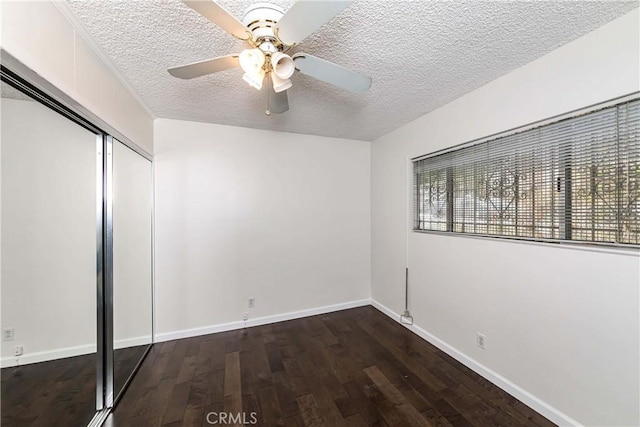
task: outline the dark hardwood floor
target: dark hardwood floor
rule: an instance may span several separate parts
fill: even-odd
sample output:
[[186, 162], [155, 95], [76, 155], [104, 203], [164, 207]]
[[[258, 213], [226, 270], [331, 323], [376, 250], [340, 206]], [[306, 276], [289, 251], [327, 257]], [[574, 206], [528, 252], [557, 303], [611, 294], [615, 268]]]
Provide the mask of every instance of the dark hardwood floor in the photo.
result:
[[144, 354], [148, 347], [148, 345], [140, 345], [142, 346], [137, 346], [114, 350], [114, 387], [116, 395], [121, 391], [129, 377]]
[[[1, 411], [0, 426], [5, 427], [30, 427], [43, 426], [86, 427], [96, 412], [96, 354], [85, 355], [1, 369]], [[147, 346], [138, 346], [116, 350], [114, 356], [114, 380], [117, 390], [122, 386], [144, 353]]]
[[90, 354], [15, 367], [2, 369], [1, 410], [1, 427], [13, 427], [62, 425], [72, 427], [85, 427], [95, 414], [96, 402], [96, 354]]
[[137, 375], [105, 425], [123, 427], [154, 426], [197, 426], [239, 424], [303, 426], [430, 426], [553, 426], [550, 421], [401, 326], [372, 307], [364, 307], [258, 327], [155, 344]]

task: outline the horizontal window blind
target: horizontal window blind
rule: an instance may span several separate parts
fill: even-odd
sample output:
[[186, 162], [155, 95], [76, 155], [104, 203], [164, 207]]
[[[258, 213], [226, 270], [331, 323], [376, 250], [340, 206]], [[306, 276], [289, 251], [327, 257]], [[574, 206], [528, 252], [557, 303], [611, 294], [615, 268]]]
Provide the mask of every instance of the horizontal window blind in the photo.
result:
[[548, 240], [567, 240], [638, 245], [640, 240], [640, 101], [637, 99], [560, 121], [440, 154], [424, 157], [414, 162], [414, 229]]

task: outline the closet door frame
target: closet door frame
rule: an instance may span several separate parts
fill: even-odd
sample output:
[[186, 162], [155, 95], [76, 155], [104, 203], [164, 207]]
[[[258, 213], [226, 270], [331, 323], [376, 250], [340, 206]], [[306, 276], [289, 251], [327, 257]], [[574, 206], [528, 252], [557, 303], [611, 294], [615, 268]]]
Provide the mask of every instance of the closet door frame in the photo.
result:
[[96, 312], [97, 316], [97, 367], [96, 390], [96, 411], [102, 411], [106, 405], [105, 392], [105, 363], [103, 355], [105, 354], [105, 291], [104, 281], [105, 271], [105, 253], [103, 241], [104, 217], [103, 213], [106, 202], [104, 195], [104, 185], [105, 139], [105, 134], [98, 134], [96, 144], [97, 154], [96, 181], [97, 189], [96, 193], [97, 197], [96, 240], [96, 274], [97, 308]]
[[104, 387], [105, 406], [111, 408], [114, 404], [114, 376], [113, 305], [113, 137], [105, 134], [103, 149], [104, 156], [103, 169], [103, 207], [102, 211], [103, 217], [104, 260], [103, 293], [104, 302], [102, 306], [104, 311], [103, 323], [104, 327], [103, 341], [104, 345], [103, 359], [105, 366], [104, 373], [105, 389]]

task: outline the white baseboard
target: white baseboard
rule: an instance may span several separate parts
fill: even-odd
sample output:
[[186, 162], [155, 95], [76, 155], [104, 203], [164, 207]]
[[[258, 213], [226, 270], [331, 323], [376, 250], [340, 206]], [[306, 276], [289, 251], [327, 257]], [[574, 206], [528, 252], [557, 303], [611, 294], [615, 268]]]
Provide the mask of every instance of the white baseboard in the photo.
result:
[[400, 314], [372, 299], [370, 304], [383, 313], [425, 340], [438, 348], [486, 379], [533, 409], [553, 422], [561, 426], [580, 426], [581, 424], [567, 415], [490, 369], [415, 324], [411, 325], [407, 325], [400, 322]]
[[114, 349], [118, 350], [119, 349], [139, 346], [149, 344], [151, 344], [151, 335], [143, 336], [124, 339], [120, 340], [116, 340], [114, 343]]
[[241, 321], [232, 322], [176, 331], [155, 334], [154, 342], [161, 342], [227, 331], [268, 324], [322, 314], [358, 307], [370, 305], [371, 301], [369, 298], [360, 300], [308, 309], [276, 315], [267, 316], [251, 319], [245, 322]]
[[[30, 353], [26, 353], [18, 358], [14, 357], [3, 357], [0, 361], [0, 367], [3, 368], [49, 361], [94, 353], [97, 351], [95, 343], [94, 344], [83, 345], [45, 351]], [[114, 341], [114, 348], [118, 349], [142, 345], [146, 344], [150, 344], [151, 336], [136, 337]]]
[[[284, 321], [363, 306], [372, 304], [370, 299], [363, 299], [354, 301], [309, 309], [251, 319], [246, 322], [240, 321], [201, 327], [165, 333], [156, 334], [154, 342], [160, 342], [239, 329]], [[93, 353], [97, 350], [95, 345], [84, 345], [34, 353], [28, 353], [18, 358], [12, 357], [5, 357], [0, 360], [0, 364], [2, 368], [41, 362]], [[118, 341], [113, 344], [116, 349], [141, 345], [148, 343], [149, 337], [137, 337]]]
[[4, 357], [1, 359], [0, 366], [3, 368], [42, 362], [82, 355], [94, 353], [96, 352], [96, 345], [90, 344], [45, 351], [24, 354], [18, 357]]

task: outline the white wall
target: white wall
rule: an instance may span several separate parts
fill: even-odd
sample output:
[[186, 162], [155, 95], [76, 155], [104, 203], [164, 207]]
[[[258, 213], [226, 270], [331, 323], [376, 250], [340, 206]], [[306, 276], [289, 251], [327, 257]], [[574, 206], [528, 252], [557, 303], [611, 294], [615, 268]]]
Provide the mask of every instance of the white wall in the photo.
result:
[[[156, 288], [157, 330], [160, 339], [216, 330], [213, 326], [240, 321], [244, 311], [253, 319], [366, 299], [370, 297], [370, 142], [346, 140], [172, 120], [158, 119], [155, 124], [155, 172]], [[256, 297], [256, 308], [247, 309], [248, 297]]]
[[2, 366], [14, 364], [13, 352], [15, 345], [24, 345], [24, 353], [21, 363], [53, 359], [95, 351], [96, 331], [96, 136], [88, 131], [39, 103], [12, 99], [1, 99], [2, 119], [1, 135], [2, 151], [1, 178], [2, 188], [2, 249], [1, 278], [2, 328], [15, 328], [15, 340], [2, 343]]
[[[398, 313], [403, 310], [404, 272], [407, 251], [411, 280], [411, 310], [418, 328], [479, 371], [486, 368], [494, 379], [502, 377], [503, 384], [556, 422], [565, 423], [572, 420], [589, 425], [640, 425], [640, 342], [640, 259], [637, 251], [584, 250], [571, 247], [424, 234], [408, 232], [407, 167], [410, 158], [526, 124], [640, 90], [639, 23], [637, 9], [599, 29], [404, 126], [372, 143], [372, 299]], [[488, 347], [483, 351], [476, 347], [476, 332], [485, 333]]]
[[137, 144], [149, 152], [153, 152], [153, 118], [125, 87], [60, 11], [66, 6], [49, 0], [43, 1], [0, 1], [0, 47], [51, 83], [81, 105], [96, 115]]

